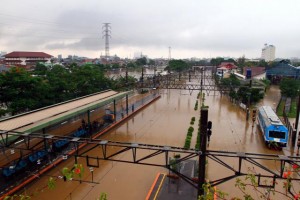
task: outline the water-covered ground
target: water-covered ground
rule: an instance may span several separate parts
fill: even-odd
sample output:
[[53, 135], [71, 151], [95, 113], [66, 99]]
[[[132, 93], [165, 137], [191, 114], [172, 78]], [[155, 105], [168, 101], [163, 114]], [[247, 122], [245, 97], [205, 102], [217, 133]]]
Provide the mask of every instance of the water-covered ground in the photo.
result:
[[[160, 90], [161, 98], [150, 105], [116, 129], [102, 136], [102, 139], [117, 141], [121, 141], [176, 146], [183, 147], [186, 134], [191, 118], [196, 116], [196, 123], [199, 118], [199, 110], [195, 111], [194, 106], [196, 101], [197, 91], [191, 94], [187, 91], [173, 90]], [[158, 171], [167, 173], [166, 169], [155, 167], [130, 164], [106, 161], [100, 161], [100, 168], [94, 169], [93, 176], [93, 180], [100, 184], [80, 183], [75, 181], [65, 182], [59, 179], [56, 181], [57, 187], [53, 191], [45, 190], [39, 193], [35, 199], [95, 199], [103, 192], [107, 193], [110, 200], [127, 199], [144, 199]], [[247, 123], [245, 112], [236, 105], [232, 104], [225, 96], [221, 97], [217, 92], [214, 94], [206, 95], [205, 104], [209, 106], [209, 120], [213, 121], [212, 135], [209, 147], [210, 150], [214, 150], [276, 154], [283, 154], [290, 155], [290, 151], [288, 147], [282, 151], [276, 151], [267, 148], [259, 131], [256, 125], [252, 128], [252, 124], [251, 117]], [[208, 161], [208, 169], [207, 178], [211, 180], [217, 179], [231, 173], [212, 161]], [[280, 96], [278, 87], [272, 87], [268, 91], [265, 98], [260, 104], [269, 105], [275, 108]], [[47, 185], [48, 176], [43, 176], [34, 183], [27, 187], [28, 192], [31, 192]], [[239, 193], [234, 187], [234, 180], [217, 186], [222, 190], [234, 195]], [[74, 161], [71, 159], [46, 174], [56, 176], [61, 175], [60, 170], [65, 166], [71, 167]], [[262, 164], [271, 169], [277, 168], [278, 163], [267, 162], [262, 161]], [[90, 181], [92, 178], [92, 174], [87, 168], [83, 179]], [[88, 154], [96, 156], [100, 152], [100, 148], [96, 148]], [[194, 133], [191, 147], [194, 148], [196, 137], [196, 133]], [[130, 151], [124, 155], [123, 159], [127, 157], [130, 159], [132, 155]], [[245, 163], [243, 167], [252, 169], [252, 165]], [[78, 162], [85, 163], [84, 158]], [[254, 196], [260, 194], [253, 192]], [[236, 167], [236, 162], [231, 164]], [[197, 123], [193, 126], [197, 129]], [[111, 153], [116, 150], [110, 149]]]

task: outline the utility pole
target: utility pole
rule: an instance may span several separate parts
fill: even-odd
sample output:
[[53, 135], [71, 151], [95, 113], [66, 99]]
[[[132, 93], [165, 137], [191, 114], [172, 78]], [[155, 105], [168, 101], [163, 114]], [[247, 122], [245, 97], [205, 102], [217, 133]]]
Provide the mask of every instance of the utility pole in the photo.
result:
[[111, 28], [110, 23], [103, 23], [102, 30], [103, 30], [102, 33], [103, 34], [102, 38], [105, 38], [105, 56], [107, 62], [109, 59], [109, 38], [111, 38]]
[[200, 150], [201, 152], [199, 156], [199, 160], [198, 179], [198, 197], [202, 195], [204, 195], [204, 191], [202, 187], [205, 182], [205, 176], [206, 158], [207, 141], [208, 115], [208, 109], [207, 107], [203, 107], [201, 108], [200, 123]]
[[[299, 135], [299, 123], [300, 107], [300, 92], [298, 89], [298, 98], [297, 111], [296, 116], [295, 127], [296, 131], [295, 144], [295, 150], [298, 148], [299, 151], [298, 143]], [[297, 153], [298, 155], [298, 152]]]

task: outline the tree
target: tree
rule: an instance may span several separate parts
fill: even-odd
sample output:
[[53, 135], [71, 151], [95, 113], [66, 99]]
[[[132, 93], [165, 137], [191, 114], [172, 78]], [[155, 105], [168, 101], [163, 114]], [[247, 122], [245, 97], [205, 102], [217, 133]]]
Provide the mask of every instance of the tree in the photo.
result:
[[149, 61], [149, 65], [155, 65], [155, 60], [151, 59]]
[[225, 78], [221, 79], [221, 83], [222, 85], [227, 87], [229, 88], [236, 87], [240, 86], [240, 82], [238, 78], [233, 74], [232, 75], [231, 73], [229, 78]]
[[46, 75], [47, 71], [49, 70], [47, 66], [43, 63], [38, 63], [35, 68], [33, 72], [33, 74], [38, 75]]
[[71, 78], [71, 82], [72, 90], [73, 97], [77, 97], [86, 95], [101, 91], [111, 87], [111, 85], [110, 80], [106, 78], [102, 70], [98, 67], [94, 65], [84, 65], [82, 66], [77, 68], [70, 74]]
[[189, 69], [190, 65], [186, 62], [182, 60], [170, 60], [167, 69], [179, 72], [182, 71]]
[[261, 67], [269, 68], [269, 64], [264, 60], [260, 60], [257, 64], [260, 68]]
[[22, 68], [13, 67], [6, 74], [1, 74], [0, 79], [1, 79], [0, 92], [3, 95], [0, 95], [0, 101], [3, 106], [7, 108], [6, 110], [1, 112], [3, 114], [7, 113], [11, 113], [12, 115], [23, 112], [38, 108], [42, 103], [47, 93], [44, 89], [48, 87], [48, 82], [44, 82], [42, 78], [32, 76]]
[[290, 97], [292, 98], [296, 97], [299, 93], [300, 87], [300, 80], [298, 80], [285, 78], [281, 80], [280, 84], [280, 88], [282, 96]]
[[224, 63], [224, 58], [219, 57], [211, 59], [210, 63], [214, 66], [219, 66], [223, 61]]
[[133, 62], [129, 62], [127, 65], [128, 68], [136, 68], [138, 66]]
[[135, 63], [137, 64], [135, 65], [142, 66], [147, 64], [147, 58], [146, 57], [142, 57], [142, 58], [137, 59]]
[[121, 67], [120, 66], [119, 63], [114, 63], [112, 66], [113, 69], [117, 69]]
[[[48, 82], [50, 86], [49, 93], [52, 95], [48, 97], [54, 102], [52, 103], [56, 103], [71, 99], [72, 98], [72, 94], [71, 93], [73, 87], [74, 89], [73, 83], [74, 82], [70, 81], [70, 77], [71, 71], [59, 65], [55, 65], [47, 74], [45, 78]], [[74, 70], [76, 69], [75, 67]]]
[[240, 68], [243, 68], [245, 65], [245, 59], [246, 61], [244, 54], [243, 56], [237, 59], [237, 63]]
[[241, 86], [243, 87], [240, 87], [237, 93], [237, 97], [243, 102], [241, 103], [247, 104], [249, 101], [249, 104], [256, 103], [261, 99], [264, 97], [264, 93], [260, 92], [262, 91], [256, 88], [250, 88], [246, 86]]

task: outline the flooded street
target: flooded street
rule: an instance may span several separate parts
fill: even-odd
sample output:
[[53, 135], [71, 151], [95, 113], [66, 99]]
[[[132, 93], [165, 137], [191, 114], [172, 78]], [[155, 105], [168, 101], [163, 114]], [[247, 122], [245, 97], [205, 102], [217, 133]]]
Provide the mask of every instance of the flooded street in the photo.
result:
[[[101, 137], [101, 139], [116, 141], [132, 142], [183, 147], [188, 127], [192, 117], [196, 117], [196, 122], [199, 120], [199, 108], [196, 112], [194, 108], [198, 91], [194, 91], [191, 95], [188, 91], [172, 90], [160, 90], [161, 98], [154, 102], [131, 118], [119, 127]], [[39, 192], [34, 199], [58, 199], [71, 199], [75, 200], [83, 199], [87, 200], [99, 198], [101, 192], [106, 192], [109, 200], [130, 199], [144, 199], [149, 191], [154, 179], [158, 172], [169, 173], [163, 168], [107, 161], [100, 161], [100, 168], [94, 168], [93, 176], [93, 180], [100, 184], [85, 183], [81, 183], [74, 181], [63, 182], [60, 178], [56, 180], [56, 188], [52, 191], [46, 189], [42, 192]], [[257, 125], [252, 128], [252, 124], [251, 117], [247, 123], [245, 112], [236, 105], [232, 104], [226, 96], [221, 97], [217, 91], [215, 97], [211, 92], [209, 96], [206, 95], [205, 105], [209, 105], [208, 119], [212, 121], [212, 134], [210, 144], [208, 149], [213, 150], [275, 154], [282, 154], [282, 151], [275, 151], [267, 148], [260, 133], [257, 129]], [[278, 87], [271, 87], [264, 100], [261, 104], [275, 106], [279, 99], [280, 95]], [[221, 178], [228, 173], [221, 168], [215, 166], [214, 162], [208, 162], [208, 179], [215, 179]], [[47, 185], [48, 176], [43, 176], [26, 188], [29, 194]], [[60, 170], [65, 166], [71, 167], [74, 163], [74, 159], [71, 158], [47, 173], [47, 175], [57, 176], [61, 175]], [[220, 189], [232, 194], [236, 194], [234, 188], [234, 182], [232, 181], [220, 185]], [[83, 180], [91, 181], [93, 175], [86, 166]], [[88, 154], [96, 156], [102, 149], [96, 148]], [[194, 130], [191, 148], [195, 148], [196, 134]], [[132, 155], [131, 151], [121, 155], [130, 159]], [[266, 166], [272, 168], [276, 166], [266, 162]], [[85, 159], [82, 158], [78, 161], [84, 165]], [[192, 126], [197, 130], [198, 123]], [[116, 150], [112, 148], [108, 151], [115, 152]], [[290, 151], [283, 151], [288, 155]], [[243, 167], [250, 167], [250, 165], [246, 165]]]

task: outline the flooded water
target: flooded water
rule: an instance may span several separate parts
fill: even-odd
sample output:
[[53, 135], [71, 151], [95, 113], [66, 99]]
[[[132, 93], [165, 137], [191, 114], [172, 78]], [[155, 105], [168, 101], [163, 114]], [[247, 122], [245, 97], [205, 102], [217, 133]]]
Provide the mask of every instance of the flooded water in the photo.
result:
[[[191, 94], [187, 91], [173, 90], [160, 90], [161, 98], [150, 105], [117, 128], [100, 138], [115, 141], [121, 141], [176, 146], [183, 147], [187, 131], [191, 118], [196, 116], [196, 122], [199, 120], [199, 108], [196, 112], [194, 108], [198, 91]], [[163, 168], [106, 161], [100, 161], [100, 168], [94, 168], [93, 175], [93, 180], [100, 184], [82, 183], [74, 181], [63, 182], [61, 179], [57, 179], [56, 188], [52, 191], [45, 189], [40, 193], [41, 188], [47, 186], [47, 182], [48, 176], [43, 176], [26, 188], [28, 194], [35, 191], [39, 191], [34, 199], [52, 200], [53, 199], [62, 200], [66, 199], [81, 200], [86, 200], [95, 199], [100, 196], [101, 191], [107, 193], [109, 200], [139, 200], [145, 198], [150, 188], [157, 173], [162, 172], [167, 174], [167, 170]], [[279, 154], [283, 153], [268, 149], [264, 143], [263, 139], [256, 126], [252, 127], [252, 120], [247, 122], [245, 112], [241, 110], [238, 106], [233, 104], [225, 96], [221, 97], [216, 91], [215, 95], [210, 94], [206, 96], [205, 105], [209, 105], [209, 112], [208, 117], [213, 123], [212, 134], [209, 149], [214, 150], [258, 153]], [[221, 178], [230, 173], [210, 160], [207, 166], [208, 169], [207, 178], [211, 180]], [[280, 97], [279, 91], [278, 87], [271, 87], [264, 100], [261, 104], [275, 106]], [[60, 170], [65, 166], [73, 167], [74, 159], [69, 159], [46, 174], [48, 175], [57, 176], [61, 175]], [[234, 188], [234, 180], [219, 186], [221, 190], [236, 195], [239, 193]], [[84, 176], [84, 180], [88, 181], [92, 181], [92, 174], [87, 167]], [[88, 154], [97, 156], [102, 149], [96, 148]], [[276, 167], [275, 163], [263, 162], [265, 166], [272, 168]], [[196, 132], [194, 131], [191, 149], [195, 147]], [[124, 159], [129, 158], [133, 155], [129, 152], [122, 155]], [[80, 163], [85, 164], [85, 159], [79, 159]], [[117, 149], [110, 148], [109, 152], [115, 152]], [[285, 149], [284, 154], [289, 155], [289, 151]], [[248, 163], [242, 167], [252, 167]], [[193, 125], [197, 131], [197, 123]], [[231, 163], [232, 166], [236, 166], [236, 163]]]

